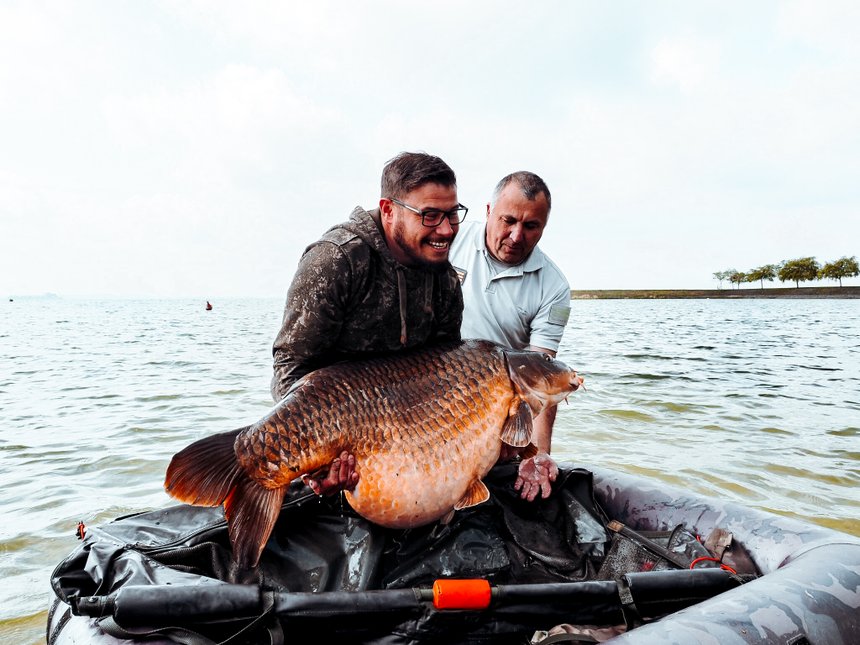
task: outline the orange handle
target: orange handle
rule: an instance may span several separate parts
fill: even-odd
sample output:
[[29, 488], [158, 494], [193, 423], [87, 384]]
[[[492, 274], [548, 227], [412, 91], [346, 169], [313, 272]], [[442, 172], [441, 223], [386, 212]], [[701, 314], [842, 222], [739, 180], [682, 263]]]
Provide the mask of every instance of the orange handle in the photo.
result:
[[461, 580], [451, 579], [435, 580], [433, 587], [433, 604], [436, 609], [484, 609], [489, 606], [491, 598], [491, 588], [488, 581], [480, 579], [465, 579]]

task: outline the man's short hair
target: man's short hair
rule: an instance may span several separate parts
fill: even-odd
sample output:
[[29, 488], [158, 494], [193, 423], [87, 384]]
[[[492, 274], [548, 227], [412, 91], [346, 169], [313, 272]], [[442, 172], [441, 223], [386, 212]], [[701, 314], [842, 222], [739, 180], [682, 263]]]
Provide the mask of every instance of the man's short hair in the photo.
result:
[[548, 213], [551, 208], [551, 194], [545, 182], [537, 174], [527, 171], [518, 171], [508, 175], [501, 179], [494, 189], [491, 202], [494, 206], [503, 190], [512, 182], [516, 182], [520, 188], [524, 197], [530, 201], [534, 201], [540, 193], [544, 193], [548, 207]]
[[387, 162], [382, 172], [381, 187], [381, 197], [386, 199], [399, 198], [412, 191], [428, 183], [436, 183], [446, 187], [456, 186], [456, 177], [454, 172], [441, 158], [421, 152], [403, 152]]

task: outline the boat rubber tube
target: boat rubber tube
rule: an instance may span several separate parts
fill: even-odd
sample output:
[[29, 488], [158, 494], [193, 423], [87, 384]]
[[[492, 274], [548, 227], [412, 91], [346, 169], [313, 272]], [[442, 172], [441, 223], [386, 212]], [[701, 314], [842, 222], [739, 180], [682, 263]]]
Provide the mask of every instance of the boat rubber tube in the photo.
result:
[[[608, 614], [617, 615], [623, 606], [629, 610], [631, 604], [622, 600], [622, 594], [629, 591], [637, 612], [644, 618], [678, 610], [738, 586], [742, 582], [737, 576], [718, 568], [625, 574], [620, 582], [608, 581], [490, 586], [484, 581], [468, 581], [480, 597], [489, 596], [489, 602], [470, 600], [463, 595], [447, 603], [447, 609], [471, 608], [478, 611], [509, 606], [552, 603], [577, 606], [588, 618], [590, 606], [592, 618], [597, 622]], [[125, 586], [108, 597], [91, 596], [79, 599], [76, 604], [77, 614], [95, 617], [112, 615], [116, 623], [124, 627], [171, 625], [177, 622], [195, 623], [257, 617], [264, 611], [263, 590], [253, 585], [220, 584], [208, 585]], [[333, 615], [360, 617], [380, 613], [407, 612], [421, 609], [422, 604], [434, 599], [433, 589], [414, 588], [347, 592], [279, 592], [274, 594], [274, 613], [287, 623], [292, 619], [326, 618]], [[438, 581], [443, 587], [453, 581]]]

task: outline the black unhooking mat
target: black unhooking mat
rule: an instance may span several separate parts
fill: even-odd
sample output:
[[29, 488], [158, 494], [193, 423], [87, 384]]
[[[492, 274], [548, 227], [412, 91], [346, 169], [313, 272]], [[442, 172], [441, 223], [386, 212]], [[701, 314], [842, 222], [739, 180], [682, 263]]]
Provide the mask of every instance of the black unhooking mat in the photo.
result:
[[[153, 634], [185, 643], [279, 643], [329, 642], [388, 644], [453, 642], [524, 643], [534, 630], [577, 620], [577, 608], [568, 603], [516, 602], [480, 611], [436, 610], [429, 602], [417, 602], [413, 588], [429, 588], [439, 578], [482, 578], [498, 586], [595, 580], [609, 544], [605, 518], [593, 499], [592, 473], [579, 469], [561, 470], [550, 499], [525, 503], [513, 489], [517, 466], [510, 464], [495, 467], [485, 480], [492, 495], [489, 502], [456, 513], [450, 523], [405, 530], [383, 529], [356, 515], [341, 497], [316, 498], [303, 485], [292, 486], [257, 570], [239, 570], [233, 563], [222, 510], [181, 505], [125, 517], [88, 531], [81, 545], [55, 568], [51, 583], [56, 595], [76, 612], [91, 615], [106, 614], [100, 624], [104, 630], [117, 636]], [[143, 587], [146, 592], [129, 606], [120, 607], [122, 599]], [[238, 589], [234, 612], [224, 610], [224, 599]], [[260, 599], [258, 608], [249, 610], [241, 605], [248, 598]], [[602, 608], [591, 606], [581, 618], [586, 621]], [[598, 606], [603, 603], [601, 590], [593, 600]], [[324, 594], [345, 591], [371, 594]], [[277, 595], [269, 592], [316, 592]]]

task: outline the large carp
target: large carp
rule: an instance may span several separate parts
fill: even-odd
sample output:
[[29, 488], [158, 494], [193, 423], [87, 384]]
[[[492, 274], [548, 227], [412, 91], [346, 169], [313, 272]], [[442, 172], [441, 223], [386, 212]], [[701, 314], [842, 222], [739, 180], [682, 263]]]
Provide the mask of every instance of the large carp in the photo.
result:
[[334, 364], [300, 378], [264, 419], [244, 428], [201, 439], [175, 455], [168, 468], [164, 487], [171, 496], [186, 503], [211, 507], [223, 504], [235, 561], [244, 566], [256, 566], [277, 518], [287, 486], [298, 477], [327, 465], [344, 450], [353, 454], [360, 478], [354, 490], [345, 494], [351, 506], [365, 518], [380, 525], [397, 528], [415, 527], [440, 519], [452, 511], [479, 504], [490, 497], [482, 479], [498, 459], [503, 443], [517, 447], [529, 447], [533, 416], [575, 391], [583, 380], [572, 369], [542, 353], [510, 350], [486, 341], [469, 340], [380, 358]]

